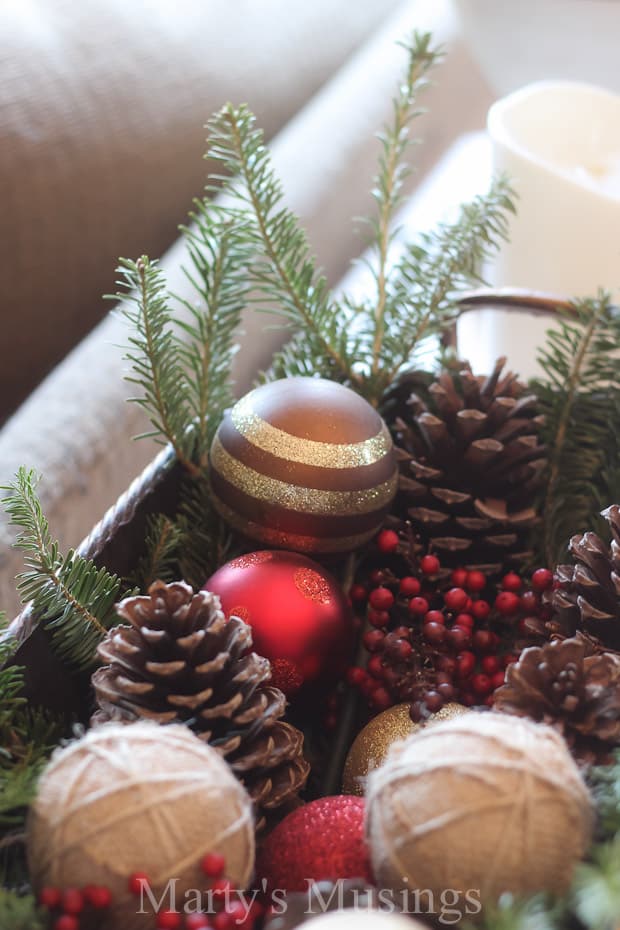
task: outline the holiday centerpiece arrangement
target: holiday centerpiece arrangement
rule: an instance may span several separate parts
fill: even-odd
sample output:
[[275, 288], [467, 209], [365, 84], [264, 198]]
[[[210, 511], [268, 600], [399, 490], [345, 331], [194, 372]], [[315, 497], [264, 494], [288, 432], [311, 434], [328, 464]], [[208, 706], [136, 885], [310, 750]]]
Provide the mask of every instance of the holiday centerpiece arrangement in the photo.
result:
[[[60, 552], [36, 497], [36, 476], [22, 468], [3, 496], [26, 562], [17, 583], [26, 608], [3, 636], [0, 676], [0, 927], [4, 930], [135, 930], [332, 929], [413, 930], [443, 924], [505, 929], [616, 930], [620, 913], [620, 505], [620, 381], [611, 351], [620, 344], [620, 316], [605, 293], [573, 303], [529, 297], [532, 307], [557, 315], [540, 356], [544, 375], [526, 385], [499, 360], [490, 375], [480, 376], [450, 347], [458, 313], [485, 294], [462, 295], [480, 282], [481, 264], [507, 234], [512, 192], [504, 180], [462, 210], [458, 219], [395, 251], [391, 223], [401, 199], [414, 116], [436, 54], [426, 34], [406, 44], [407, 66], [381, 146], [371, 230], [375, 290], [360, 301], [331, 296], [296, 219], [287, 208], [262, 137], [248, 108], [227, 105], [209, 122], [209, 158], [219, 167], [185, 232], [197, 302], [177, 308], [155, 261], [121, 261], [121, 296], [129, 323], [129, 374], [163, 451], [76, 551]], [[254, 390], [235, 400], [229, 374], [241, 312], [250, 304], [279, 312], [291, 337]]]

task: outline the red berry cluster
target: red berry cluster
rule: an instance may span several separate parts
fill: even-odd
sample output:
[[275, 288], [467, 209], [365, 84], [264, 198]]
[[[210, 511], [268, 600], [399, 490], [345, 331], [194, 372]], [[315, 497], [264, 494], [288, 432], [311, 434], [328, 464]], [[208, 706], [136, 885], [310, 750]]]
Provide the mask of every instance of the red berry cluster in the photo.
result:
[[70, 887], [62, 890], [52, 886], [44, 887], [40, 892], [38, 898], [40, 906], [49, 912], [52, 930], [79, 930], [84, 921], [88, 921], [89, 926], [96, 926], [99, 919], [112, 903], [112, 895], [110, 889], [104, 886], [89, 885], [82, 888], [74, 888]]
[[[201, 871], [211, 882], [210, 890], [212, 899], [220, 907], [215, 914], [195, 913], [187, 914], [172, 910], [160, 910], [154, 921], [156, 930], [235, 930], [239, 928], [246, 930], [253, 930], [254, 926], [264, 915], [263, 905], [255, 900], [248, 909], [237, 896], [232, 882], [225, 877], [226, 865], [224, 857], [218, 854], [209, 853], [201, 860]], [[138, 897], [142, 895], [144, 888], [151, 885], [148, 875], [137, 871], [129, 877], [128, 886], [130, 893]]]
[[[402, 702], [410, 702], [412, 718], [417, 721], [441, 709], [446, 702], [457, 701], [469, 706], [491, 704], [494, 691], [504, 683], [505, 668], [514, 661], [536, 627], [549, 618], [540, 596], [553, 585], [553, 574], [544, 568], [535, 571], [528, 586], [517, 572], [506, 573], [499, 585], [493, 585], [482, 571], [459, 568], [447, 574], [435, 554], [426, 554], [413, 566], [393, 564], [372, 570], [367, 584], [359, 582], [352, 587], [349, 596], [359, 611], [365, 610], [369, 629], [364, 635], [364, 645], [370, 655], [366, 668], [357, 667], [349, 670], [348, 681], [359, 688], [375, 711], [380, 711]], [[378, 551], [387, 556], [400, 545], [399, 537], [392, 530], [384, 530], [377, 539]], [[447, 575], [448, 587], [441, 581]]]

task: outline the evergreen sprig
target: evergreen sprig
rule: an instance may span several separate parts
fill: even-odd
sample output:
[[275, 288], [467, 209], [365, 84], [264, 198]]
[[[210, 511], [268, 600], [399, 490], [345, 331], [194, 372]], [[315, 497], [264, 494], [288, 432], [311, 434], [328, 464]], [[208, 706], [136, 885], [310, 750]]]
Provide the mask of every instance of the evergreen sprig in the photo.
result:
[[0, 888], [0, 927], [4, 930], [44, 930], [47, 923], [46, 915], [38, 906], [32, 895], [26, 895], [13, 891]]
[[145, 539], [146, 553], [140, 560], [134, 577], [137, 585], [141, 590], [146, 590], [156, 580], [161, 580], [167, 582], [174, 580], [178, 570], [178, 563], [179, 551], [184, 538], [184, 533], [175, 520], [164, 514], [154, 514], [148, 518]]
[[193, 225], [183, 228], [192, 270], [183, 269], [200, 299], [198, 306], [186, 300], [181, 301], [190, 313], [189, 322], [177, 321], [190, 338], [179, 343], [179, 351], [189, 373], [188, 392], [191, 413], [197, 426], [197, 459], [200, 467], [206, 468], [210, 445], [225, 410], [233, 401], [230, 371], [237, 348], [236, 339], [243, 309], [247, 304], [249, 285], [247, 270], [253, 251], [253, 240], [249, 233], [247, 217], [240, 211], [223, 211], [206, 198], [195, 202], [195, 211], [190, 214]]
[[620, 312], [612, 304], [608, 294], [601, 292], [596, 298], [576, 301], [572, 315], [563, 315], [558, 326], [552, 329], [538, 358], [545, 375], [533, 383], [545, 418], [543, 437], [549, 449], [549, 471], [542, 503], [543, 525], [541, 556], [549, 566], [560, 560], [568, 540], [576, 528], [602, 530], [598, 512], [617, 498], [613, 496], [620, 490], [618, 452], [618, 432], [620, 428], [620, 377], [614, 351], [620, 344]]
[[123, 289], [114, 296], [120, 301], [124, 313], [132, 328], [128, 339], [129, 347], [126, 357], [131, 365], [131, 373], [125, 379], [141, 388], [141, 394], [129, 400], [145, 408], [153, 429], [136, 438], [152, 437], [159, 443], [170, 443], [179, 461], [193, 474], [198, 470], [192, 459], [194, 436], [187, 428], [192, 418], [189, 383], [182, 363], [180, 347], [173, 330], [173, 314], [169, 306], [164, 275], [160, 268], [145, 255], [135, 261], [121, 258], [117, 273], [121, 276], [117, 284]]
[[70, 550], [66, 555], [61, 554], [58, 543], [53, 541], [35, 489], [38, 480], [34, 472], [21, 467], [18, 472], [14, 483], [2, 488], [8, 494], [2, 501], [12, 524], [21, 528], [15, 544], [24, 554], [25, 568], [17, 577], [17, 588], [24, 603], [32, 603], [34, 613], [53, 632], [52, 641], [60, 656], [77, 669], [91, 668], [94, 660], [96, 645], [116, 619], [114, 606], [120, 595], [120, 579]]

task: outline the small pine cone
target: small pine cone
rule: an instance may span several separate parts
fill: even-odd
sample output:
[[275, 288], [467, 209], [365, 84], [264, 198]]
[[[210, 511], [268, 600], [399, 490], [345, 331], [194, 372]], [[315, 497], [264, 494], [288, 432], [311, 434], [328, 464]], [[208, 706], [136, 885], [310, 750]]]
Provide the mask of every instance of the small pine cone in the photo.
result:
[[184, 722], [202, 739], [209, 742], [225, 758], [254, 801], [259, 821], [266, 813], [295, 802], [309, 775], [309, 766], [303, 756], [303, 734], [282, 719], [287, 702], [281, 691], [267, 684], [271, 676], [269, 661], [249, 651], [252, 645], [251, 628], [237, 617], [227, 621], [216, 596], [203, 590], [196, 592], [184, 582], [169, 584], [159, 581], [151, 585], [146, 596], [128, 597], [117, 606], [118, 615], [131, 625], [112, 628], [98, 647], [98, 653], [105, 666], [96, 670], [92, 680], [99, 709], [92, 718], [94, 724], [112, 720], [129, 723], [144, 718], [164, 724]]
[[433, 383], [427, 374], [415, 371], [403, 374], [387, 392], [382, 403], [382, 413], [392, 432], [400, 462], [400, 485], [393, 512], [404, 521], [410, 520], [425, 546], [435, 551], [446, 569], [461, 565], [493, 575], [525, 563], [530, 557], [529, 535], [538, 518], [535, 503], [547, 455], [539, 435], [543, 420], [538, 411], [537, 400], [513, 374], [501, 374], [506, 359], [501, 358], [489, 377], [475, 377], [467, 363], [443, 371]]
[[561, 636], [571, 636], [578, 630], [599, 650], [617, 652], [620, 656], [620, 505], [612, 505], [602, 513], [609, 523], [612, 536], [611, 545], [607, 545], [593, 532], [573, 536], [569, 544], [569, 550], [577, 564], [557, 566], [555, 581], [559, 584], [552, 597], [552, 604], [556, 614], [550, 625], [551, 633]]
[[525, 649], [518, 662], [508, 666], [505, 683], [495, 694], [494, 708], [499, 711], [526, 717], [553, 725], [563, 734], [577, 760], [589, 764], [608, 761], [613, 750], [620, 746], [620, 657], [609, 653], [593, 653], [588, 642], [579, 636]]

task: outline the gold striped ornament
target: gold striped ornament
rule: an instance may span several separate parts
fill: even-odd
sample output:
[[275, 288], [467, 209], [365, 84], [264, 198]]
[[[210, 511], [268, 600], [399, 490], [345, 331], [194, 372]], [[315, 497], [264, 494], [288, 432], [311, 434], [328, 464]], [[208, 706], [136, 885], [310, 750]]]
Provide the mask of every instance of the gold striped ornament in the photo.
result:
[[243, 397], [223, 418], [210, 450], [210, 472], [214, 503], [221, 516], [240, 533], [269, 545], [304, 552], [325, 553], [350, 551], [368, 541], [380, 528], [397, 489], [398, 471], [392, 441], [385, 423], [371, 405], [352, 390], [325, 379], [294, 377], [264, 384]]

